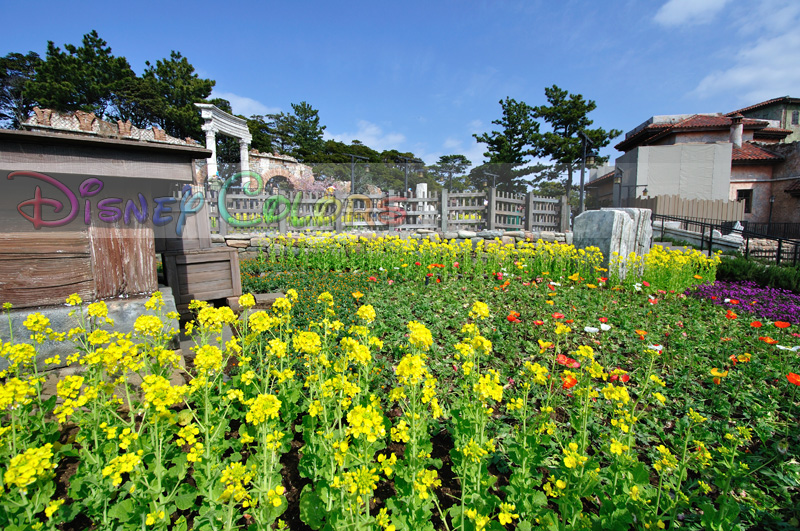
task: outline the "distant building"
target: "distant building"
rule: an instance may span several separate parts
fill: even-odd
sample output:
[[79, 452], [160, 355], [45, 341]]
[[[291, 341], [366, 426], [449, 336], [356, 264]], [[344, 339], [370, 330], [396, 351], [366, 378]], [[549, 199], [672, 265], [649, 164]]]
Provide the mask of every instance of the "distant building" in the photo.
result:
[[784, 97], [776, 98], [752, 105], [727, 114], [726, 116], [731, 116], [736, 114], [740, 114], [747, 118], [761, 119], [770, 121], [774, 123], [781, 129], [786, 130], [790, 130], [792, 133], [781, 140], [786, 143], [800, 141], [800, 98], [793, 98], [785, 95]]
[[[616, 159], [615, 176], [606, 175], [590, 183], [590, 187], [600, 191], [612, 181], [612, 204], [619, 206], [630, 199], [644, 196], [675, 195], [688, 199], [704, 199], [728, 201], [745, 201], [745, 222], [800, 222], [800, 201], [791, 191], [796, 189], [800, 164], [800, 144], [785, 142], [795, 131], [783, 127], [781, 120], [749, 118], [737, 113], [654, 116], [626, 134], [626, 138], [615, 147], [625, 154]], [[774, 101], [788, 109], [798, 99], [782, 98]], [[773, 109], [769, 104], [764, 109]]]

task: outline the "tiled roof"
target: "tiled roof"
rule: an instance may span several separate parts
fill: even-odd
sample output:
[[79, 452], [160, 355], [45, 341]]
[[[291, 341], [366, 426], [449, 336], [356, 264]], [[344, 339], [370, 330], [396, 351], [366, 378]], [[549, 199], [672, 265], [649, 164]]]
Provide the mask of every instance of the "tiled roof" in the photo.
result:
[[785, 189], [784, 188], [784, 192], [788, 193], [793, 196], [800, 196], [800, 179], [796, 179], [790, 186]]
[[786, 103], [800, 103], [800, 98], [794, 98], [787, 96], [776, 98], [758, 103], [726, 114], [726, 116], [731, 116], [737, 113], [741, 113], [746, 112], [768, 106], [777, 103], [785, 102]]
[[613, 170], [593, 180], [586, 184], [585, 187], [590, 188], [596, 187], [604, 184], [614, 176], [617, 170]]
[[741, 162], [761, 161], [768, 162], [775, 162], [783, 160], [783, 157], [782, 157], [753, 144], [747, 142], [742, 144], [742, 148], [734, 148], [732, 155], [732, 163]]
[[767, 127], [759, 130], [756, 134], [761, 135], [778, 136], [782, 135], [787, 136], [793, 133], [793, 130], [789, 129], [785, 129], [772, 127]]
[[[700, 129], [729, 129], [733, 120], [729, 117], [720, 115], [707, 115], [697, 114], [673, 124], [651, 124], [634, 135], [615, 146], [617, 150], [624, 151], [640, 145], [644, 145], [678, 131]], [[745, 118], [742, 121], [744, 128], [762, 130], [768, 125], [768, 121]]]

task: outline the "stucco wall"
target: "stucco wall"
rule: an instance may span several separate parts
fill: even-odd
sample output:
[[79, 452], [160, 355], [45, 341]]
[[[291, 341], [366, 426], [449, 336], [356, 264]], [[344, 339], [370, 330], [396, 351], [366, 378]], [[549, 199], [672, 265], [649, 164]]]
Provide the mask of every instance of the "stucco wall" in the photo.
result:
[[779, 222], [800, 223], [800, 198], [791, 196], [783, 191], [795, 182], [792, 178], [800, 178], [800, 141], [787, 144], [772, 145], [769, 149], [785, 158], [784, 163], [776, 165], [773, 177], [774, 181], [772, 192], [775, 197], [775, 202], [773, 206], [773, 222]]
[[[751, 214], [745, 213], [744, 220], [754, 222], [767, 222], [769, 215], [769, 198], [772, 193], [772, 166], [764, 165], [747, 165], [743, 166], [733, 166], [731, 170], [730, 200], [735, 202], [739, 190], [753, 190]], [[773, 207], [773, 221], [775, 221], [775, 213]]]

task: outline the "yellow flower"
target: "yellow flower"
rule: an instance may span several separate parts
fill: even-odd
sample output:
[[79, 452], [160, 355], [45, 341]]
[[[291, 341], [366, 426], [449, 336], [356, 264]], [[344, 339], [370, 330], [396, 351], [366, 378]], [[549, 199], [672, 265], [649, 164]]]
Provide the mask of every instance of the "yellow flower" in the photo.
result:
[[249, 293], [243, 295], [239, 297], [238, 304], [244, 308], [249, 308], [255, 305], [255, 299], [253, 294]]
[[498, 519], [501, 525], [505, 525], [511, 523], [513, 519], [519, 519], [519, 514], [513, 512], [515, 509], [515, 504], [501, 503], [500, 512]]
[[483, 320], [489, 317], [489, 310], [488, 305], [480, 301], [476, 301], [473, 305], [471, 310], [469, 313], [469, 317], [475, 319], [479, 319]]

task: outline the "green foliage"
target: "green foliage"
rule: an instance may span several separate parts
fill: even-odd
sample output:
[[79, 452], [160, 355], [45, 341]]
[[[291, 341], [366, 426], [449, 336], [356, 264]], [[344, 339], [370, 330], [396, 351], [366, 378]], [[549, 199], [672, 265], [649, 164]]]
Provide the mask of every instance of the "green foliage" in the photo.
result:
[[106, 42], [94, 30], [84, 36], [81, 47], [69, 44], [64, 44], [64, 52], [49, 40], [45, 60], [36, 68], [36, 72], [26, 89], [31, 97], [41, 106], [61, 111], [69, 111], [80, 110], [94, 113], [99, 117], [105, 117], [114, 110], [117, 93], [136, 76], [125, 57], [115, 57]]
[[717, 271], [718, 280], [737, 281], [753, 281], [763, 286], [780, 289], [786, 289], [800, 294], [800, 267], [782, 266], [761, 263], [752, 259], [748, 260], [742, 257], [737, 257], [723, 260], [719, 265]]
[[503, 191], [514, 192], [522, 192], [525, 188], [525, 182], [521, 179], [537, 170], [537, 166], [528, 166], [530, 157], [537, 153], [532, 147], [539, 129], [539, 124], [533, 118], [533, 108], [523, 102], [518, 102], [514, 99], [507, 97], [499, 102], [503, 111], [503, 117], [491, 122], [500, 126], [501, 130], [479, 135], [473, 134], [477, 141], [487, 145], [487, 150], [483, 155], [489, 158], [489, 162], [492, 166], [490, 172], [498, 174], [497, 181], [497, 187]]
[[457, 154], [440, 156], [439, 161], [435, 164], [429, 167], [429, 170], [435, 180], [445, 188], [451, 191], [463, 191], [470, 187], [466, 170], [471, 166], [472, 162], [463, 155]]
[[[579, 133], [583, 132], [590, 141], [594, 149], [599, 149], [608, 145], [611, 139], [619, 135], [621, 131], [614, 129], [607, 131], [601, 128], [589, 129], [593, 122], [587, 115], [598, 107], [593, 100], [585, 100], [581, 94], [570, 94], [565, 90], [555, 85], [545, 89], [545, 95], [549, 104], [532, 108], [533, 117], [542, 119], [550, 126], [551, 131], [535, 134], [532, 144], [537, 155], [548, 157], [560, 165], [557, 173], [567, 172], [565, 187], [568, 196], [572, 186], [572, 172], [579, 166], [582, 159], [583, 145]], [[543, 172], [537, 180], [552, 179], [552, 175]]]
[[210, 96], [215, 81], [201, 78], [195, 73], [195, 69], [180, 52], [172, 51], [169, 58], [158, 60], [154, 66], [147, 62], [147, 67], [142, 78], [153, 83], [155, 90], [164, 103], [164, 107], [160, 115], [153, 117], [154, 121], [169, 134], [178, 138], [192, 137], [198, 139], [202, 138], [201, 120], [194, 103], [202, 101]]
[[28, 94], [27, 83], [33, 76], [37, 68], [42, 63], [39, 55], [34, 52], [28, 52], [27, 54], [11, 53], [0, 59], [0, 122], [4, 122], [11, 128], [18, 128], [20, 123], [26, 119], [33, 107], [33, 102]]

